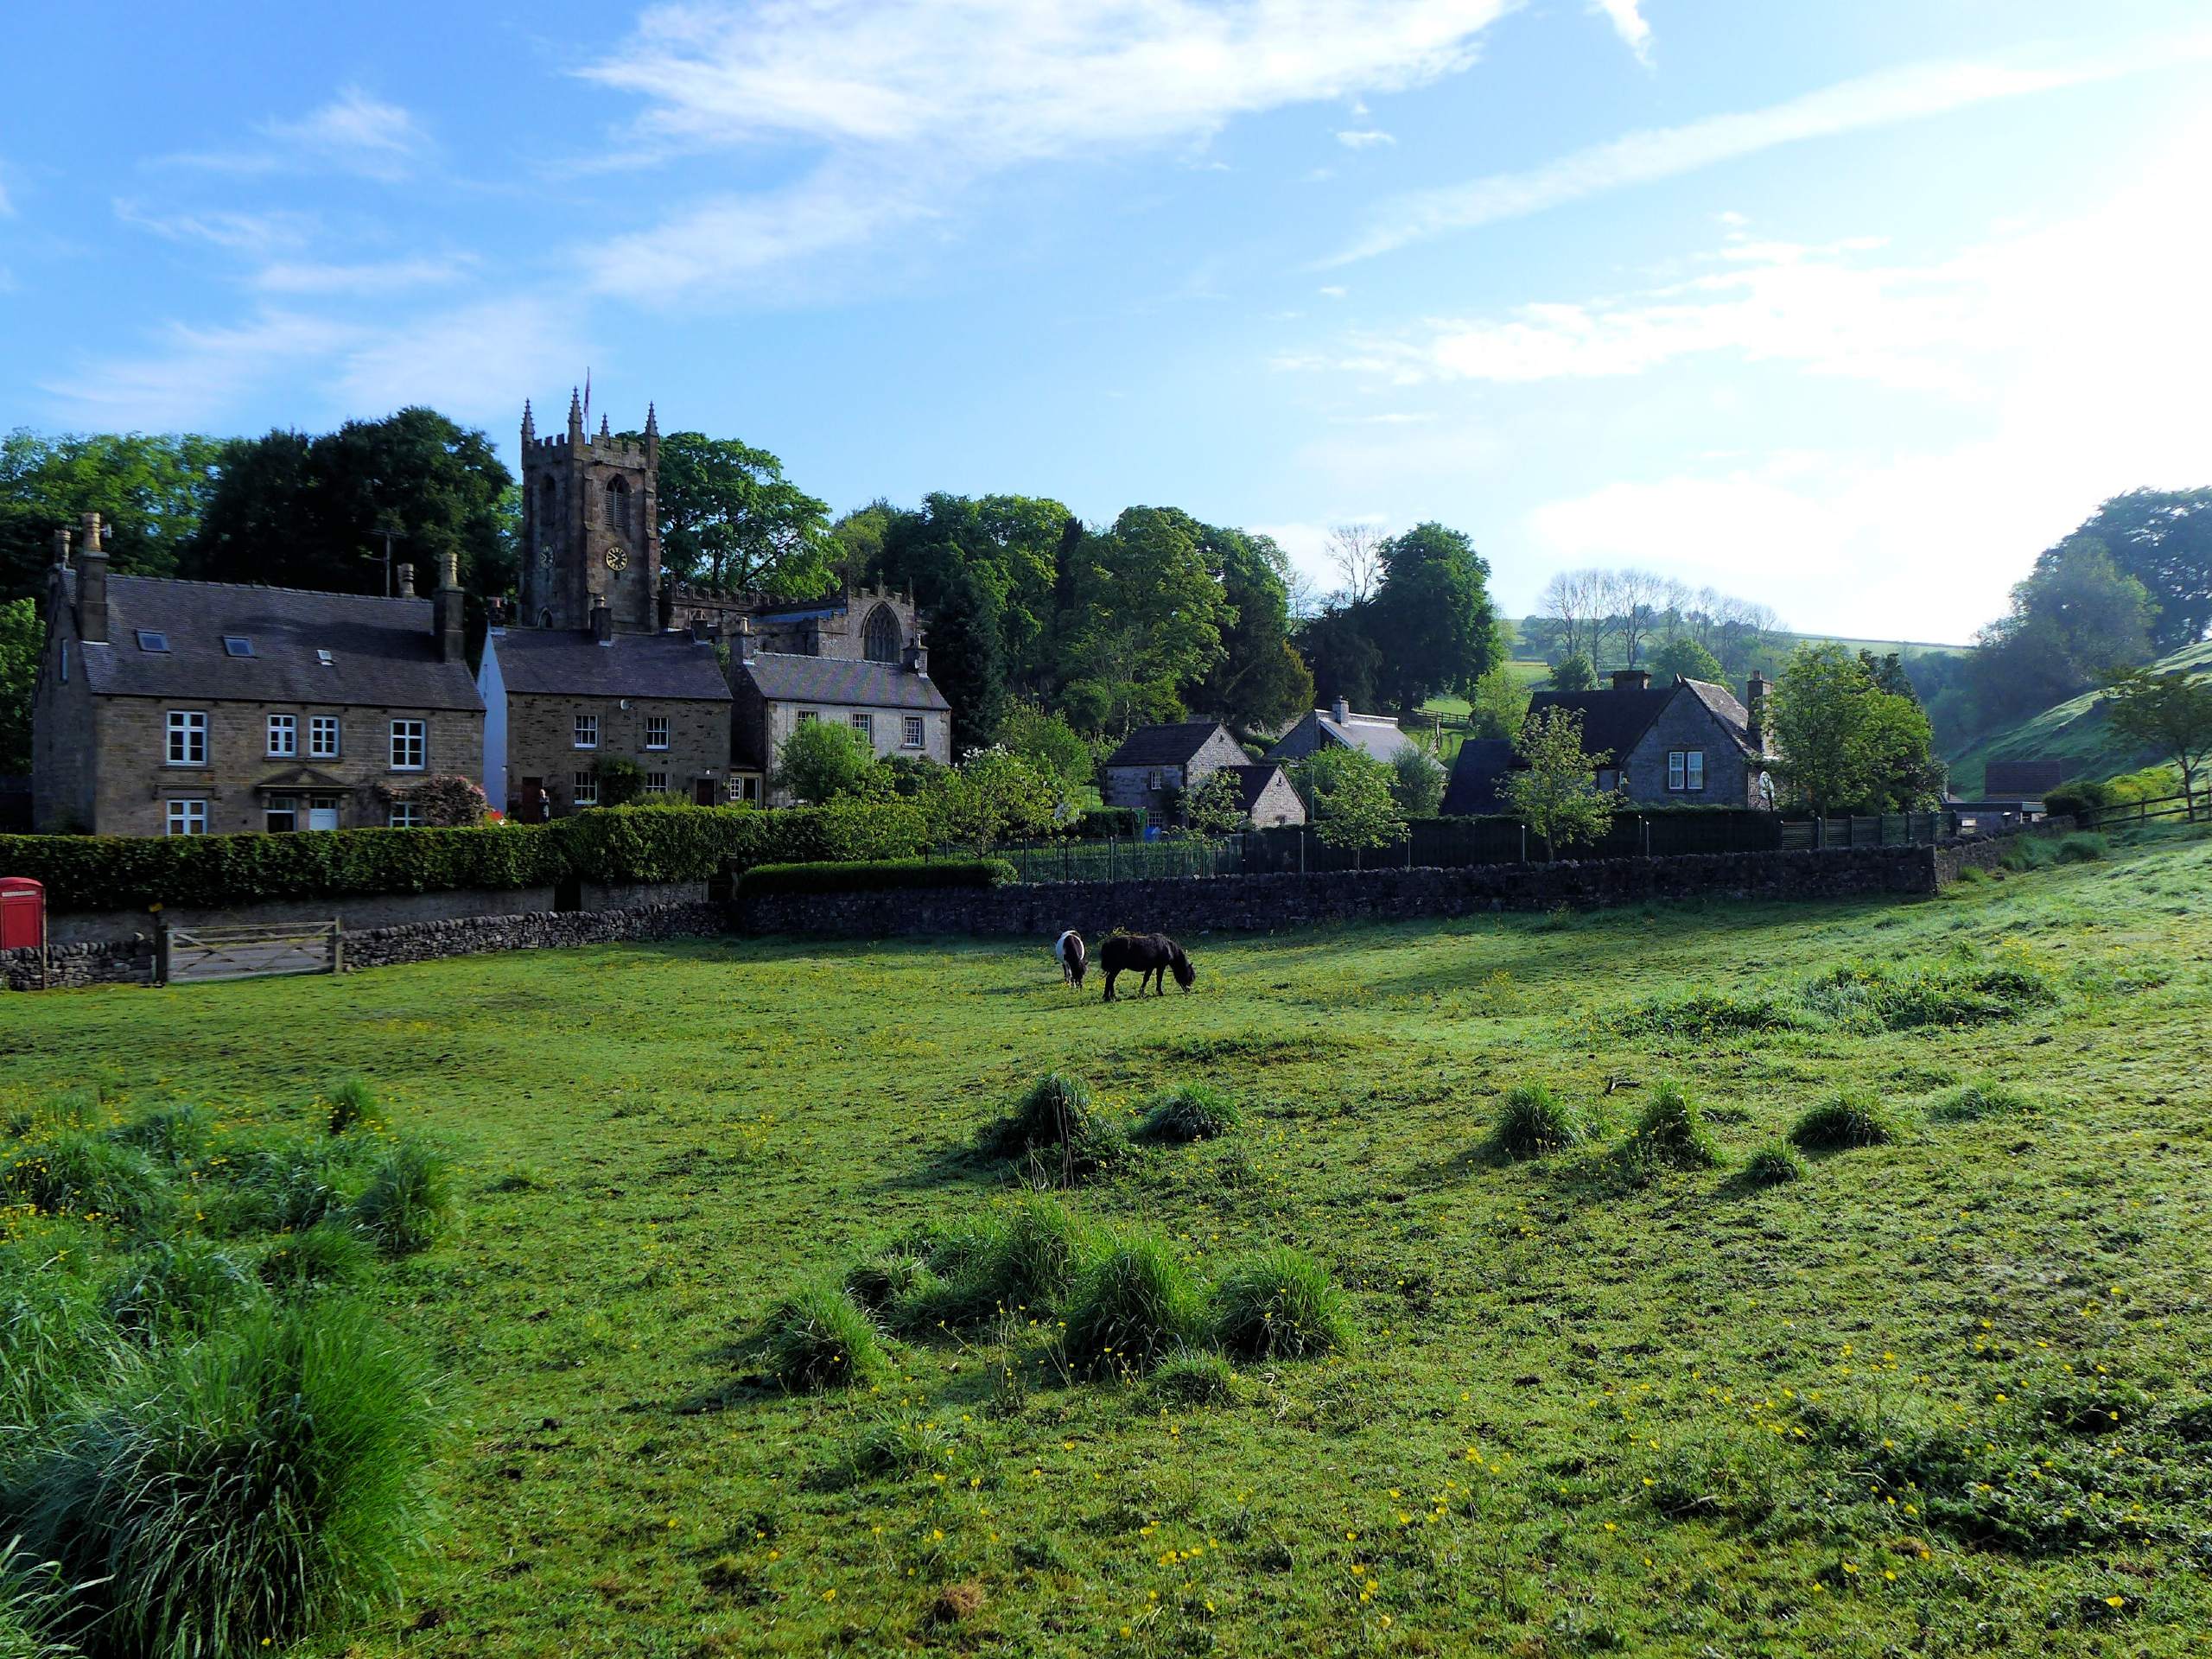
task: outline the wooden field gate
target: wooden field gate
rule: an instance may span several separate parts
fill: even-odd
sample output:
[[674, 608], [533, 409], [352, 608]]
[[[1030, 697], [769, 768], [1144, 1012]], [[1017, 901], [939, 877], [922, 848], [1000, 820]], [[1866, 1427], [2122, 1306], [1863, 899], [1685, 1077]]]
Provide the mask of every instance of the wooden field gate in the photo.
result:
[[185, 927], [162, 924], [158, 933], [156, 981], [160, 983], [207, 982], [263, 976], [342, 972], [344, 950], [342, 923], [331, 921]]

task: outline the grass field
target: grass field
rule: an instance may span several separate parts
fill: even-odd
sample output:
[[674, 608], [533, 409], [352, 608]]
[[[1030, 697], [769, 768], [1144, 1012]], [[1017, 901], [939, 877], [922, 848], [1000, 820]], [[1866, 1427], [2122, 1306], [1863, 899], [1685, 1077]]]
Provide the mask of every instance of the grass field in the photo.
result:
[[[2102, 692], [2094, 690], [2056, 705], [2014, 726], [1976, 740], [1948, 762], [1954, 787], [1969, 795], [1982, 790], [1987, 765], [1993, 760], [2051, 760], [2067, 763], [2069, 779], [2106, 779], [2155, 762], [2160, 757], [2120, 737], [2111, 728]], [[2147, 664], [2155, 672], [2212, 673], [2212, 643], [2199, 642]]]
[[[0, 1109], [92, 1077], [117, 1112], [189, 1100], [243, 1122], [289, 1121], [334, 1073], [366, 1073], [403, 1128], [440, 1137], [457, 1160], [458, 1229], [380, 1280], [377, 1295], [444, 1377], [429, 1545], [404, 1571], [405, 1601], [331, 1650], [379, 1655], [1045, 1653], [1049, 1655], [2202, 1653], [2212, 1623], [2212, 1104], [2202, 1067], [2212, 1023], [2212, 842], [2197, 838], [1967, 883], [1940, 900], [1790, 908], [1723, 904], [1193, 941], [1195, 992], [1109, 1005], [1067, 992], [1035, 945], [701, 943], [466, 959], [351, 977], [10, 998], [0, 1029]], [[1257, 1246], [1300, 1246], [1349, 1293], [1351, 1352], [1240, 1364], [1223, 1398], [1205, 1399], [1205, 1370], [1077, 1381], [1057, 1359], [1052, 1304], [897, 1345], [876, 1386], [792, 1395], [766, 1382], [742, 1341], [772, 1305], [906, 1229], [962, 1223], [1005, 1201], [1016, 1166], [976, 1151], [978, 1132], [1050, 1068], [1079, 1073], [1116, 1115], [1172, 1084], [1211, 1084], [1243, 1110], [1230, 1134], [1114, 1160], [1070, 1195], [1087, 1223], [1154, 1231], [1206, 1281]], [[1485, 1146], [1509, 1090], [1546, 1084], [1589, 1138], [1521, 1163]], [[1872, 1098], [1887, 1143], [1769, 1158], [1763, 1185], [1743, 1166], [1839, 1092]], [[1719, 1162], [1633, 1127], [1669, 1080], [1701, 1104]]]

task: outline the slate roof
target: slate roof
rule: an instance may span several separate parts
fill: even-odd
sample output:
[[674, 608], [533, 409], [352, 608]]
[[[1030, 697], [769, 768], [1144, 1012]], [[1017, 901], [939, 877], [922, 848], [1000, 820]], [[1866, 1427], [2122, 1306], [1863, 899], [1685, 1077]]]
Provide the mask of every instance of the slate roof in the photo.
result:
[[1498, 813], [1507, 809], [1498, 787], [1516, 760], [1510, 741], [1498, 739], [1467, 739], [1459, 749], [1440, 810], [1443, 816], [1474, 816]]
[[1109, 767], [1130, 767], [1183, 765], [1192, 759], [1217, 730], [1223, 729], [1216, 721], [1197, 721], [1144, 726], [1133, 731], [1103, 764]]
[[918, 710], [948, 710], [950, 703], [932, 680], [900, 664], [759, 651], [742, 668], [763, 697], [774, 701], [868, 708], [893, 708]]
[[1748, 709], [1726, 687], [1716, 683], [1681, 677], [1676, 684], [1686, 688], [1703, 703], [1724, 731], [1748, 757], [1760, 758], [1750, 737]]
[[[107, 578], [109, 643], [78, 646], [87, 684], [98, 695], [477, 711], [484, 708], [466, 660], [442, 660], [430, 598], [404, 599], [111, 575]], [[136, 636], [141, 629], [165, 634], [167, 652], [143, 651]], [[251, 656], [228, 655], [226, 635], [251, 640]], [[79, 572], [63, 572], [66, 594], [74, 601]]]
[[1243, 765], [1224, 766], [1218, 770], [1232, 775], [1239, 787], [1239, 809], [1249, 814], [1256, 809], [1262, 798], [1274, 779], [1283, 772], [1280, 766], [1269, 763], [1250, 763]]
[[729, 702], [731, 695], [712, 644], [694, 639], [689, 632], [616, 633], [607, 645], [600, 644], [588, 630], [512, 629], [491, 638], [488, 648], [495, 648], [506, 694]]
[[1386, 717], [1354, 715], [1349, 721], [1338, 722], [1332, 715], [1316, 710], [1316, 719], [1322, 731], [1346, 747], [1357, 748], [1380, 760], [1388, 762], [1411, 741], [1395, 721]]
[[1586, 753], [1608, 753], [1610, 766], [1622, 765], [1672, 698], [1686, 693], [1701, 704], [1722, 734], [1748, 756], [1758, 757], [1750, 740], [1747, 709], [1726, 687], [1712, 683], [1679, 677], [1670, 688], [1599, 688], [1580, 692], [1540, 691], [1531, 696], [1529, 716], [1548, 708], [1565, 708], [1582, 714], [1583, 748]]

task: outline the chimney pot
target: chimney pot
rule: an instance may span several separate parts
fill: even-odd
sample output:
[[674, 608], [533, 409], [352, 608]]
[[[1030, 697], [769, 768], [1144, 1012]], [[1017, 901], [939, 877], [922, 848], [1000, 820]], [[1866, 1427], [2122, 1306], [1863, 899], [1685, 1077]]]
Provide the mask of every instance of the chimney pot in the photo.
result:
[[594, 639], [602, 645], [611, 645], [613, 634], [612, 613], [607, 605], [603, 595], [595, 596], [591, 613], [591, 626]]
[[109, 638], [107, 583], [107, 556], [100, 537], [98, 513], [84, 514], [83, 540], [79, 553], [77, 604], [79, 639], [86, 643], [106, 644]]
[[401, 563], [397, 567], [397, 593], [398, 597], [405, 599], [415, 598], [414, 568], [412, 563]]
[[1745, 706], [1747, 716], [1747, 734], [1753, 750], [1763, 756], [1766, 752], [1764, 723], [1766, 699], [1770, 683], [1761, 672], [1754, 671], [1749, 677], [1746, 686]]
[[1333, 700], [1331, 709], [1332, 718], [1338, 724], [1347, 723], [1351, 718], [1350, 706], [1347, 698], [1340, 696]]

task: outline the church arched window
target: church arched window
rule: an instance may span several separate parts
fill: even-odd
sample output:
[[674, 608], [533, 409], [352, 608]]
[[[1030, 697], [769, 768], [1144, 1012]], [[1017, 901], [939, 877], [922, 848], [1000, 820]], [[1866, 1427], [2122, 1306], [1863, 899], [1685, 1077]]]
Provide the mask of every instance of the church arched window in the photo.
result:
[[864, 654], [867, 660], [891, 664], [899, 661], [903, 643], [902, 631], [897, 616], [889, 606], [880, 604], [868, 618], [863, 632]]
[[609, 479], [606, 486], [605, 503], [605, 518], [610, 527], [626, 535], [631, 534], [630, 515], [631, 494], [626, 480], [619, 476]]
[[549, 474], [542, 476], [539, 488], [536, 528], [540, 550], [549, 553], [552, 550], [558, 533], [556, 520], [556, 489], [555, 479]]

